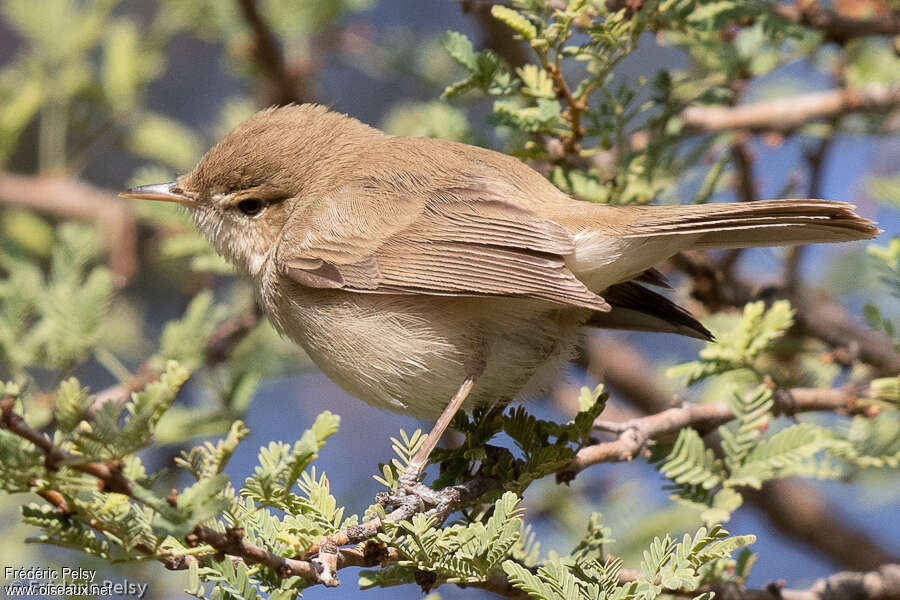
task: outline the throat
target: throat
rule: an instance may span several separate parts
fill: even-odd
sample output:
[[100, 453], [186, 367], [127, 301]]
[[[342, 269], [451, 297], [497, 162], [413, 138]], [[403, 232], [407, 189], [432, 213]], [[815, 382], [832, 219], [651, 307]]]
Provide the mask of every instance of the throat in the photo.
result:
[[252, 254], [247, 261], [248, 274], [254, 279], [258, 279], [265, 265], [266, 261], [266, 256], [261, 254]]

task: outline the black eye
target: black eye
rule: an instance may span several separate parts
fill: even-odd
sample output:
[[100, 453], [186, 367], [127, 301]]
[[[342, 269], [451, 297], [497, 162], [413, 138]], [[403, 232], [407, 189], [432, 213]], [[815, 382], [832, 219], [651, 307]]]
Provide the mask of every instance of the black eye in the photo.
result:
[[254, 198], [249, 198], [240, 201], [237, 205], [238, 209], [246, 215], [251, 216], [257, 216], [264, 210], [264, 204], [260, 199]]

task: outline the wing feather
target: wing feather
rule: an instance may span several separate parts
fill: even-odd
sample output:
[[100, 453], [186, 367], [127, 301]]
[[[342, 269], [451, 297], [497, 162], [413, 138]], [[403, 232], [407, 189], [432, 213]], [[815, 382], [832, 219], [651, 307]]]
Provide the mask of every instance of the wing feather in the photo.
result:
[[306, 287], [342, 289], [353, 292], [443, 295], [495, 295], [529, 297], [601, 311], [610, 310], [607, 302], [584, 286], [567, 267], [564, 258], [574, 252], [574, 239], [561, 225], [493, 196], [483, 187], [440, 189], [412, 192], [393, 185], [381, 187], [369, 183], [348, 186], [291, 217], [285, 228], [286, 234], [278, 250], [277, 259], [284, 273]]

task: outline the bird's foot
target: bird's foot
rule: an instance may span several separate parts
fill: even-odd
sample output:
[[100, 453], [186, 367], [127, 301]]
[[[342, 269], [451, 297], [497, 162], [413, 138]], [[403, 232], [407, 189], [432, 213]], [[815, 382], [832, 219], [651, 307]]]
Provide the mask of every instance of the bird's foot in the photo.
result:
[[422, 468], [414, 463], [410, 463], [402, 472], [398, 479], [398, 493], [410, 493], [416, 486], [420, 485], [420, 478], [422, 474]]
[[416, 513], [435, 508], [443, 503], [443, 498], [440, 492], [436, 491], [419, 481], [420, 470], [409, 467], [400, 475], [396, 491], [392, 493], [382, 492], [376, 496], [376, 502], [382, 505], [390, 507], [405, 514], [409, 517]]

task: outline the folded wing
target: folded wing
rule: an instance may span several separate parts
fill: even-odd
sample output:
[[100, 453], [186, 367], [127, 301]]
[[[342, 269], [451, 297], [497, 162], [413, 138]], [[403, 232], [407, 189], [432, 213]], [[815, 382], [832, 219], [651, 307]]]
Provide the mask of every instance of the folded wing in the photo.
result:
[[302, 285], [364, 293], [388, 293], [442, 295], [495, 295], [528, 297], [600, 311], [610, 310], [607, 303], [578, 280], [566, 266], [565, 258], [575, 250], [571, 234], [560, 225], [491, 195], [490, 191], [480, 187], [440, 189], [412, 194], [395, 186], [361, 183], [347, 186], [293, 217], [284, 230], [290, 233], [279, 247], [277, 259], [283, 272]]

